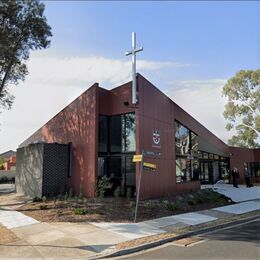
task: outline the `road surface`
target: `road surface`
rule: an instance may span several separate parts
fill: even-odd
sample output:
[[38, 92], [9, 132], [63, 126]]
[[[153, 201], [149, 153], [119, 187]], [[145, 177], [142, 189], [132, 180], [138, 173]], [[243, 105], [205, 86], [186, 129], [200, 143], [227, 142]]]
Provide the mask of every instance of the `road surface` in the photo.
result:
[[256, 220], [256, 221], [244, 224], [227, 229], [223, 229], [213, 233], [201, 235], [202, 240], [198, 243], [186, 247], [174, 244], [174, 242], [152, 249], [137, 253], [130, 256], [125, 256], [124, 259], [194, 259], [260, 259], [260, 219]]

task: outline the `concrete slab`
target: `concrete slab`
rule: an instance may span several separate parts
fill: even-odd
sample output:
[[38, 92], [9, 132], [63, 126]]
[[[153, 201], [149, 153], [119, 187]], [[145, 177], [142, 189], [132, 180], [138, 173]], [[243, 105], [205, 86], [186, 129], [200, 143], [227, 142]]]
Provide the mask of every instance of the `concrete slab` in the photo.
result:
[[50, 224], [44, 223], [35, 223], [37, 224], [28, 225], [20, 227], [14, 228], [12, 228], [12, 232], [14, 232], [16, 236], [22, 238], [26, 236], [37, 234], [44, 232], [53, 230], [53, 228]]
[[117, 233], [102, 229], [98, 230], [99, 231], [89, 233], [74, 235], [73, 237], [84, 243], [84, 245], [89, 247], [93, 249], [96, 252], [101, 252], [110, 248], [112, 248], [118, 243], [123, 242], [129, 240], [129, 239]]
[[61, 222], [59, 223], [49, 223], [49, 226], [53, 229], [61, 230], [63, 232], [67, 234], [74, 235], [90, 233], [95, 232], [100, 230], [100, 228], [91, 224], [87, 223], [75, 223]]
[[173, 216], [173, 220], [174, 218], [177, 222], [181, 222], [184, 223], [188, 225], [196, 225], [212, 221], [217, 219], [217, 217], [214, 217], [201, 214], [197, 213], [189, 212], [191, 213], [186, 213]]
[[210, 216], [220, 218], [224, 218], [235, 214], [224, 212], [218, 211], [210, 209], [208, 210], [206, 210], [200, 211], [200, 214], [204, 214]]
[[120, 235], [128, 239], [134, 239], [143, 237], [157, 234], [164, 233], [165, 231], [142, 222], [138, 223], [91, 223], [106, 230], [108, 230]]
[[251, 188], [246, 188], [246, 186], [244, 185], [239, 185], [238, 184], [239, 188], [235, 188], [232, 184], [216, 184], [212, 185], [206, 185], [202, 186], [202, 190], [204, 188], [211, 188], [215, 191], [226, 196], [230, 198], [235, 202], [240, 202], [258, 199], [260, 199], [260, 186], [255, 186]]
[[3, 245], [0, 245], [0, 258], [3, 259], [36, 259], [36, 260], [40, 259], [44, 259], [44, 257], [32, 246], [26, 242], [24, 241], [19, 241], [15, 242]]
[[175, 219], [175, 216], [171, 216], [167, 217], [164, 217], [160, 218], [147, 221], [142, 222], [145, 223], [149, 225], [151, 225], [158, 228], [166, 227], [167, 226], [177, 224], [179, 221]]
[[241, 214], [257, 210], [260, 210], [260, 202], [250, 201], [248, 202], [244, 202], [232, 205], [216, 208], [214, 208], [214, 210], [218, 211], [227, 212], [225, 213]]
[[25, 235], [22, 238], [30, 244], [33, 245], [37, 245], [45, 243], [51, 243], [56, 240], [65, 238], [66, 237], [65, 233], [62, 232], [58, 230], [54, 230], [44, 231], [33, 234]]
[[36, 220], [21, 213], [16, 211], [6, 210], [0, 210], [0, 223], [6, 227], [12, 229], [10, 228], [14, 228], [29, 225], [37, 223], [39, 223], [40, 222]]
[[85, 245], [77, 239], [67, 237], [65, 238], [58, 239], [49, 243], [42, 243], [38, 245], [35, 245], [34, 248], [40, 255], [44, 257], [44, 259], [64, 259], [62, 258], [71, 259], [81, 259], [79, 258], [85, 259], [91, 256], [96, 253], [92, 248]]

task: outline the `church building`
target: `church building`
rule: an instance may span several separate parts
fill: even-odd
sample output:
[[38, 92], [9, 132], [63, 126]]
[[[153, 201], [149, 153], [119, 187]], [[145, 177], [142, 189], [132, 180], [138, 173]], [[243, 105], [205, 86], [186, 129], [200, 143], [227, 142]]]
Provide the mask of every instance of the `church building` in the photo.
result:
[[260, 182], [260, 149], [247, 149], [230, 147], [212, 133], [141, 75], [137, 74], [136, 80], [137, 86], [137, 103], [132, 105], [132, 81], [110, 90], [104, 89], [97, 82], [51, 119], [37, 131], [20, 145], [18, 150], [31, 144], [40, 143], [47, 143], [70, 144], [69, 169], [66, 182], [67, 188], [72, 188], [74, 192], [79, 193], [81, 189], [86, 197], [95, 197], [95, 186], [98, 179], [105, 175], [109, 177], [113, 185], [107, 195], [113, 194], [113, 190], [119, 186], [123, 197], [130, 188], [134, 197], [140, 174], [140, 162], [133, 162], [133, 155], [144, 154], [144, 162], [155, 165], [154, 169], [144, 168], [142, 175], [142, 180], [140, 194], [140, 199], [156, 198], [173, 194], [198, 190], [202, 183], [214, 183], [219, 180], [228, 181], [230, 168], [237, 167], [240, 173], [240, 183], [244, 182], [244, 169], [246, 165], [250, 173], [252, 182]]

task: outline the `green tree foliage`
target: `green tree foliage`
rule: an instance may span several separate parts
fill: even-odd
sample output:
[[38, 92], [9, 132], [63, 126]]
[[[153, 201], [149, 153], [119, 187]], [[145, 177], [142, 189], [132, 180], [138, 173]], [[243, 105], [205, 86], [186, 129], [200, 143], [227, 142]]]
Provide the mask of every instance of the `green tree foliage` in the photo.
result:
[[4, 162], [5, 162], [3, 158], [1, 156], [0, 158], [0, 169], [1, 171], [4, 167]]
[[237, 134], [235, 135], [228, 141], [229, 145], [240, 147], [244, 147], [253, 148], [259, 147], [260, 133], [260, 69], [254, 71], [252, 70], [242, 70], [238, 72], [235, 76], [228, 80], [227, 84], [223, 87], [222, 94], [228, 98], [228, 102], [225, 106], [225, 110], [223, 114], [227, 122], [226, 129], [228, 130], [235, 129]]
[[45, 5], [36, 0], [1, 0], [0, 3], [0, 106], [6, 108], [10, 109], [14, 98], [8, 91], [8, 87], [13, 84], [18, 84], [18, 82], [25, 79], [25, 77], [28, 73], [27, 67], [24, 61], [28, 60], [30, 51], [49, 47], [50, 42], [49, 38], [52, 36], [50, 27], [47, 23], [44, 13]]

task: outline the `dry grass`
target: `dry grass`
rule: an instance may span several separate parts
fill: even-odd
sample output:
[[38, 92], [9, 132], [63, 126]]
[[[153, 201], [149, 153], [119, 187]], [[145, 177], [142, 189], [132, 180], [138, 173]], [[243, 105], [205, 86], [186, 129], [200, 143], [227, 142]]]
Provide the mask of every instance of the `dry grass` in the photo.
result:
[[14, 233], [0, 224], [0, 244], [5, 244], [17, 241], [18, 239]]

